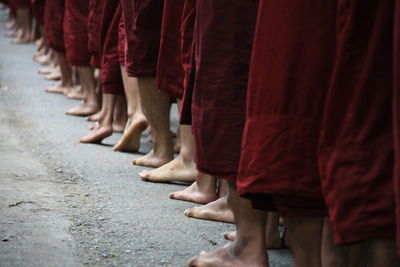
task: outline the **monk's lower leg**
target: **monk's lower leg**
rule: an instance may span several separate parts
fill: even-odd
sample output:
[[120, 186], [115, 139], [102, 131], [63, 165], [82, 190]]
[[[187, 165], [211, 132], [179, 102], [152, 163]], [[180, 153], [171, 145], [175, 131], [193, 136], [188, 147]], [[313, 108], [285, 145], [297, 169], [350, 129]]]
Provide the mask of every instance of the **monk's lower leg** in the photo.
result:
[[126, 97], [123, 95], [116, 95], [116, 98], [114, 108], [113, 132], [122, 132], [124, 131], [127, 120], [127, 108]]
[[394, 239], [376, 239], [367, 242], [370, 258], [369, 267], [378, 267], [382, 266], [389, 267], [395, 267], [400, 266], [400, 260], [398, 256], [397, 258], [396, 251], [396, 244]]
[[86, 116], [91, 115], [95, 113], [99, 110], [99, 106], [97, 101], [97, 97], [95, 89], [95, 85], [94, 72], [93, 68], [89, 67], [83, 67], [81, 66], [76, 68], [80, 79], [81, 87], [83, 91], [84, 99], [79, 106], [73, 108], [66, 112], [67, 115]]
[[22, 9], [17, 9], [16, 14], [17, 12], [17, 21], [18, 29], [19, 27], [17, 38], [12, 42], [15, 43], [27, 43], [31, 41], [31, 30], [32, 26], [31, 24], [30, 9], [28, 8], [20, 8]]
[[156, 90], [156, 83], [155, 78], [138, 78], [138, 87], [144, 111], [152, 130], [153, 140], [153, 148], [150, 153], [133, 161], [135, 165], [154, 167], [160, 167], [173, 159], [173, 144], [169, 128], [170, 124], [169, 118], [170, 110], [170, 100], [168, 96]]
[[113, 149], [115, 151], [129, 151], [133, 152], [137, 151], [140, 147], [140, 140], [142, 132], [146, 129], [147, 125], [147, 121], [142, 109], [141, 101], [139, 92], [138, 83], [138, 79], [133, 77], [128, 77], [126, 73], [125, 68], [121, 65], [121, 71], [123, 79], [125, 93], [126, 97], [127, 109], [127, 122], [124, 131], [123, 135]]
[[98, 143], [108, 136], [112, 135], [113, 131], [114, 108], [116, 101], [116, 96], [112, 94], [108, 94], [104, 93], [103, 96], [103, 106], [104, 116], [93, 129], [91, 133], [80, 140], [81, 143]]
[[65, 54], [60, 52], [54, 51], [56, 61], [61, 73], [61, 78], [60, 82], [51, 87], [47, 89], [46, 88], [46, 92], [53, 93], [65, 94], [68, 92], [72, 90], [72, 71], [68, 64]]
[[230, 183], [228, 202], [232, 206], [236, 224], [237, 232], [236, 240], [224, 247], [208, 253], [203, 253], [196, 257], [192, 258], [189, 262], [189, 266], [268, 266], [268, 261], [265, 236], [265, 227], [266, 219], [264, 211], [253, 209], [250, 201], [240, 197], [237, 193], [234, 185]]
[[[321, 252], [322, 266], [325, 267], [334, 267], [339, 266], [343, 267], [345, 266], [343, 257], [343, 253], [341, 251], [339, 247], [334, 244], [333, 236], [329, 223], [327, 219], [324, 220], [322, 239]], [[356, 267], [358, 266], [353, 266]]]
[[287, 217], [289, 218], [285, 218], [287, 233], [289, 238], [290, 246], [294, 259], [296, 267], [321, 267], [321, 251], [322, 233], [324, 218], [311, 217], [295, 218]]

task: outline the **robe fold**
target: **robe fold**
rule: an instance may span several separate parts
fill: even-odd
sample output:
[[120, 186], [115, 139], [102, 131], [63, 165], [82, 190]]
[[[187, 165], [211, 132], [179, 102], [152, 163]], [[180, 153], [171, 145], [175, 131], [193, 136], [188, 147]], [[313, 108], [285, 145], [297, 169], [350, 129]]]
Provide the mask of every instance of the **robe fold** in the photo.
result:
[[182, 99], [184, 86], [183, 86], [185, 75], [182, 63], [182, 47], [181, 30], [183, 19], [183, 12], [185, 0], [164, 0], [164, 7], [161, 32], [160, 48], [157, 67], [157, 89], [174, 98]]
[[90, 54], [88, 46], [88, 26], [89, 4], [89, 0], [65, 0], [64, 28], [64, 37], [67, 54], [67, 59], [70, 66], [83, 67], [90, 66]]
[[276, 209], [284, 216], [326, 216], [326, 209], [321, 190], [321, 182], [318, 163], [318, 146], [322, 123], [322, 116], [335, 54], [335, 28], [336, 0], [315, 1], [307, 5], [301, 0], [289, 0], [277, 1], [261, 0], [252, 57], [247, 96], [247, 113], [246, 124], [243, 136], [240, 166], [237, 184], [238, 193], [252, 199], [254, 207], [270, 210], [271, 205], [267, 199], [273, 199]]
[[192, 102], [192, 127], [195, 143], [195, 161], [197, 167], [200, 171], [235, 182], [239, 163], [241, 139], [245, 118], [246, 89], [247, 85], [249, 65], [258, 5], [258, 1], [239, 0], [235, 1], [223, 0], [205, 0], [196, 2], [196, 21], [194, 33], [195, 58], [195, 72]]
[[39, 24], [37, 25], [44, 25], [45, 11], [46, 0], [31, 0], [32, 10], [32, 12], [36, 22]]
[[164, 0], [122, 0], [122, 5], [124, 20], [125, 31], [127, 42], [126, 56], [125, 65], [128, 76], [133, 77], [156, 77], [157, 64], [160, 42], [161, 26]]
[[339, 245], [349, 244], [377, 238], [392, 238], [396, 235], [394, 188], [393, 174], [394, 164], [392, 120], [393, 60], [393, 29], [395, 0], [366, 1], [362, 0], [338, 0], [337, 17], [337, 52], [326, 104], [321, 141], [320, 156], [323, 192], [329, 213], [329, 220], [333, 233], [335, 243]]
[[47, 0], [45, 8], [45, 28], [48, 46], [57, 52], [62, 53], [66, 53], [64, 38], [64, 33], [63, 24], [65, 8], [65, 0]]
[[100, 42], [99, 46], [104, 45], [100, 47], [101, 69], [101, 80], [103, 93], [118, 95], [124, 95], [124, 89], [121, 72], [119, 58], [118, 39], [119, 41], [119, 29], [120, 19], [122, 15], [122, 9], [120, 1], [110, 0], [105, 0], [104, 3], [101, 19], [100, 36], [99, 40]]

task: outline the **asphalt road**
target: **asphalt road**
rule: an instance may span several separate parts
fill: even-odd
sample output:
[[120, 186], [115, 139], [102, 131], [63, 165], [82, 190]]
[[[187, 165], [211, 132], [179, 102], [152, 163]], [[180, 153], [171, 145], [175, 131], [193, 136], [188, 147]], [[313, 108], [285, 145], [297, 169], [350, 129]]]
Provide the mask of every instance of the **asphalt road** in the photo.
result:
[[[234, 225], [194, 219], [185, 217], [183, 211], [195, 204], [168, 199], [168, 194], [187, 186], [180, 184], [155, 184], [141, 181], [137, 174], [144, 168], [131, 165], [131, 160], [150, 150], [150, 145], [143, 142], [142, 152], [137, 154], [112, 152], [111, 147], [119, 140], [120, 134], [116, 134], [104, 140], [102, 145], [81, 144], [77, 141], [88, 132], [88, 123], [81, 118], [63, 115], [65, 111], [79, 103], [62, 96], [44, 93], [44, 89], [52, 84], [36, 73], [40, 66], [32, 61], [35, 45], [11, 45], [11, 39], [4, 37], [5, 31], [1, 27], [0, 32], [0, 266], [185, 266], [188, 259], [203, 250], [212, 250], [226, 243], [222, 234], [227, 230], [234, 230]], [[291, 255], [285, 250], [269, 252], [271, 266], [292, 266]], [[177, 114], [175, 106], [172, 113], [172, 128], [177, 127]], [[0, 10], [0, 19], [5, 18], [5, 12]]]

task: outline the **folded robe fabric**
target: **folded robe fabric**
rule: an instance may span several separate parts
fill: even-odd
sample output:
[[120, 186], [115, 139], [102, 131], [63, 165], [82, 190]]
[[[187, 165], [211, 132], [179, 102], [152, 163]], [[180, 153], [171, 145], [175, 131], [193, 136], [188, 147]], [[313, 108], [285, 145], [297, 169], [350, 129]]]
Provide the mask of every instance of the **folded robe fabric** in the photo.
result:
[[45, 8], [45, 28], [47, 40], [49, 47], [58, 52], [62, 53], [66, 52], [65, 48], [63, 24], [65, 8], [65, 4], [64, 0], [47, 0]]
[[104, 4], [104, 0], [90, 0], [89, 3], [88, 27], [88, 48], [91, 56], [90, 61], [90, 65], [94, 68], [100, 68], [100, 55], [99, 57], [100, 49], [100, 40], [99, 40], [101, 20], [101, 16], [103, 9]]
[[204, 0], [196, 2], [196, 24], [194, 33], [195, 57], [195, 71], [192, 107], [192, 127], [195, 140], [195, 159], [197, 168], [202, 171], [235, 182], [240, 156], [240, 146], [245, 117], [246, 90], [248, 78], [248, 74], [253, 36], [257, 14], [258, 1], [239, 0], [235, 1], [223, 0]]
[[31, 0], [10, 0], [11, 4], [12, 2], [13, 7], [17, 9], [21, 9], [30, 8], [31, 6]]
[[321, 142], [321, 168], [323, 193], [329, 212], [329, 219], [335, 242], [340, 245], [360, 242], [377, 238], [393, 238], [396, 232], [393, 171], [394, 167], [392, 113], [393, 44], [394, 0], [369, 1], [359, 0], [338, 0], [337, 17], [337, 49], [335, 63], [326, 104]]
[[128, 76], [133, 77], [155, 77], [156, 75], [160, 41], [161, 27], [164, 0], [122, 0], [123, 13], [125, 30], [127, 42], [127, 49], [125, 55], [126, 56], [125, 65]]
[[101, 17], [100, 37], [99, 39], [101, 66], [101, 80], [103, 93], [119, 95], [124, 95], [124, 90], [120, 66], [119, 57], [118, 41], [119, 37], [119, 29], [120, 19], [122, 15], [122, 9], [120, 1], [110, 0], [104, 0], [103, 11]]
[[44, 25], [45, 9], [46, 0], [31, 0], [32, 10], [35, 20], [39, 25]]
[[[318, 146], [325, 100], [335, 53], [335, 24], [336, 0], [319, 1], [315, 0], [308, 4], [301, 0], [289, 0], [279, 1], [261, 0], [250, 70], [247, 97], [247, 113], [246, 124], [243, 136], [240, 166], [237, 184], [238, 192], [257, 201], [261, 194], [272, 195], [278, 211], [284, 216], [322, 216], [327, 214], [322, 195], [318, 161]], [[263, 208], [263, 203], [252, 203], [257, 207]]]
[[394, 137], [395, 160], [394, 186], [396, 201], [396, 214], [397, 236], [397, 253], [400, 257], [400, 3], [398, 0], [396, 3], [395, 15], [394, 40], [394, 70], [393, 74], [394, 78], [393, 103], [393, 115]]
[[160, 48], [157, 69], [157, 89], [172, 97], [182, 99], [183, 93], [183, 86], [185, 75], [182, 63], [182, 47], [181, 30], [183, 19], [183, 12], [185, 1], [183, 0], [164, 0], [164, 7], [161, 33]]
[[67, 54], [67, 59], [70, 66], [90, 66], [90, 54], [88, 46], [88, 26], [89, 4], [89, 0], [65, 0], [64, 28], [64, 37]]

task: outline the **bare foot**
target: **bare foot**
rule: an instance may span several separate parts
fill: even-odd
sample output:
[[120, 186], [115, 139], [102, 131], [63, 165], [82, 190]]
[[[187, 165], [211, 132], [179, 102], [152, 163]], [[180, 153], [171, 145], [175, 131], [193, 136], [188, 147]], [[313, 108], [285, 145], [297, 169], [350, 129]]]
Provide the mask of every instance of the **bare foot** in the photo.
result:
[[40, 68], [38, 71], [39, 74], [50, 74], [53, 70], [53, 68], [51, 67], [42, 67], [44, 68]]
[[216, 200], [217, 196], [215, 190], [214, 191], [214, 192], [209, 191], [207, 192], [202, 192], [199, 188], [196, 181], [190, 185], [190, 186], [183, 190], [172, 193], [169, 196], [169, 198], [179, 200], [192, 202], [202, 204], [206, 204]]
[[44, 90], [46, 91], [44, 92], [51, 93], [63, 94], [66, 89], [67, 91], [67, 88], [63, 86], [61, 82], [59, 82], [55, 84], [51, 87]]
[[82, 101], [78, 106], [73, 108], [69, 110], [65, 113], [66, 115], [81, 116], [88, 116], [93, 114], [97, 112], [99, 109], [97, 105], [90, 105], [88, 104], [84, 101]]
[[5, 36], [7, 37], [16, 38], [18, 34], [17, 31], [13, 30], [9, 30], [11, 31], [6, 32]]
[[84, 95], [82, 89], [80, 88], [76, 89], [70, 88], [72, 89], [66, 92], [65, 91], [65, 96], [66, 94], [67, 98], [71, 99], [75, 99], [80, 100], [84, 99]]
[[79, 141], [82, 143], [101, 143], [102, 140], [107, 137], [112, 135], [113, 132], [111, 127], [108, 125], [103, 125], [99, 123], [99, 124], [96, 125], [90, 134], [84, 137]]
[[210, 252], [201, 252], [199, 256], [194, 257], [188, 261], [188, 266], [205, 267], [244, 267], [242, 266], [251, 267], [264, 267], [268, 266], [267, 261], [267, 257], [265, 252], [258, 252], [244, 246], [237, 245], [236, 242], [233, 242], [228, 244], [223, 247]]
[[169, 162], [173, 159], [173, 156], [171, 155], [160, 153], [158, 155], [153, 151], [155, 150], [151, 150], [149, 153], [137, 159], [133, 160], [132, 164], [140, 166], [153, 167], [157, 168], [164, 165]]
[[227, 203], [227, 197], [223, 197], [216, 200], [207, 204], [207, 205], [190, 208], [186, 210], [184, 214], [189, 217], [197, 218], [200, 219], [217, 221], [230, 223], [234, 223], [234, 218], [233, 213]]
[[147, 128], [147, 122], [145, 116], [141, 116], [137, 118], [132, 119], [134, 120], [129, 119], [126, 125], [123, 136], [121, 138], [118, 142], [114, 147], [113, 150], [116, 151], [121, 151], [136, 152], [140, 147], [140, 140], [142, 132]]
[[56, 67], [58, 68], [54, 68], [52, 72], [44, 78], [47, 80], [60, 80], [61, 78], [61, 73], [60, 68]]
[[17, 32], [17, 35], [13, 41], [11, 42], [14, 44], [26, 44], [31, 43], [32, 40], [30, 34], [23, 33], [19, 34]]
[[173, 181], [190, 182], [194, 182], [197, 174], [196, 167], [193, 161], [188, 162], [186, 163], [180, 154], [178, 157], [166, 164], [154, 170], [145, 170], [138, 174], [144, 180], [155, 182], [169, 182]]
[[104, 117], [103, 113], [102, 111], [104, 110], [100, 110], [100, 111], [90, 116], [85, 119], [86, 121], [97, 122], [101, 121]]

